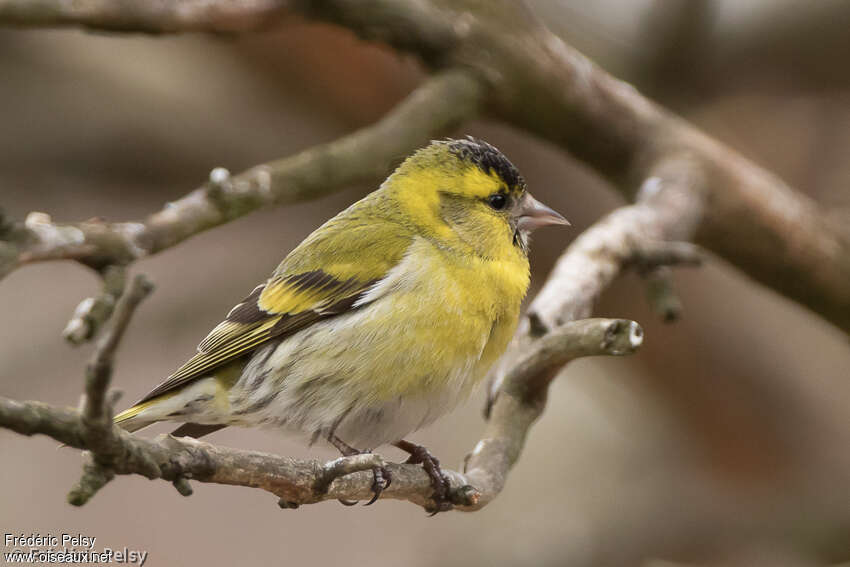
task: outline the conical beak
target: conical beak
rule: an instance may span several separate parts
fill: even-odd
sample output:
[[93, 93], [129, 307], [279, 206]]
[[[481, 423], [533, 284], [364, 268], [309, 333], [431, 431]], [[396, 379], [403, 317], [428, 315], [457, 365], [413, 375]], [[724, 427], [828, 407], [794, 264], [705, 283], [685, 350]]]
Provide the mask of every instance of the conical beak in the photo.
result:
[[526, 193], [520, 202], [517, 211], [517, 229], [528, 232], [547, 225], [565, 225], [569, 226], [570, 224], [562, 215], [545, 205], [536, 200], [530, 193]]

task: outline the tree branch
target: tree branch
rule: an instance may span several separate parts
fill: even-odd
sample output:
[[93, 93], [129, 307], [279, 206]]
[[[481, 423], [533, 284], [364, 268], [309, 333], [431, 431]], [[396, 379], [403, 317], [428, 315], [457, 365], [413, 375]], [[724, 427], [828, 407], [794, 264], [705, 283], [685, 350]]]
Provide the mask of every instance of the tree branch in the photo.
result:
[[82, 505], [115, 476], [109, 463], [117, 457], [122, 457], [127, 452], [114, 433], [115, 427], [112, 422], [114, 405], [120, 396], [119, 392], [108, 392], [116, 350], [135, 310], [141, 302], [153, 289], [152, 284], [139, 274], [133, 281], [129, 289], [121, 297], [116, 307], [116, 314], [112, 327], [99, 343], [86, 369], [85, 393], [80, 408], [80, 431], [87, 447], [93, 454], [86, 456], [81, 479], [67, 497], [71, 504]]
[[[678, 242], [689, 240], [700, 221], [704, 206], [703, 194], [705, 186], [700, 167], [686, 157], [676, 158], [671, 157], [657, 163], [641, 186], [636, 203], [616, 210], [581, 234], [570, 246], [556, 264], [546, 283], [529, 307], [526, 319], [534, 321], [534, 334], [539, 334], [541, 329], [551, 329], [567, 321], [589, 316], [597, 297], [624, 269], [643, 260], [648, 245], [655, 250], [655, 262], [663, 260], [662, 245], [672, 243], [673, 250], [678, 251]], [[666, 256], [670, 262], [678, 263], [679, 257], [673, 252]]]
[[[486, 414], [492, 413], [494, 404], [506, 389], [506, 382], [512, 370], [533, 346], [569, 322], [589, 316], [598, 297], [623, 271], [645, 259], [645, 252], [649, 244], [655, 252], [655, 267], [665, 260], [675, 264], [683, 259], [679, 241], [688, 240], [699, 223], [704, 206], [704, 179], [698, 166], [686, 156], [670, 156], [655, 164], [641, 187], [635, 204], [617, 209], [578, 236], [559, 259], [545, 284], [530, 305], [507, 352], [503, 357], [490, 385]], [[539, 387], [544, 388], [561, 367], [554, 365], [543, 375]], [[663, 253], [665, 245], [672, 245], [673, 253]]]
[[103, 290], [98, 296], [85, 298], [77, 307], [71, 319], [63, 331], [63, 337], [72, 344], [79, 344], [94, 337], [98, 331], [110, 318], [117, 302], [124, 290], [126, 283], [126, 267], [118, 265], [112, 265], [102, 270], [103, 282]]
[[[284, 508], [334, 499], [356, 500], [370, 497], [372, 481], [371, 470], [376, 465], [386, 465], [394, 481], [381, 497], [406, 500], [430, 509], [434, 506], [430, 478], [419, 465], [385, 463], [379, 455], [371, 454], [340, 458], [326, 463], [314, 460], [299, 460], [258, 452], [219, 447], [188, 438], [179, 439], [166, 435], [150, 440], [132, 435], [109, 423], [100, 421], [109, 409], [94, 410], [104, 399], [95, 392], [104, 392], [111, 366], [97, 363], [97, 373], [89, 374], [87, 402], [82, 410], [54, 407], [38, 402], [20, 402], [0, 397], [0, 426], [25, 435], [44, 434], [73, 447], [92, 451], [93, 456], [86, 459], [82, 478], [69, 495], [69, 500], [76, 505], [84, 503], [116, 474], [134, 474], [176, 482], [185, 491], [185, 478], [204, 482], [260, 488], [276, 495]], [[530, 425], [541, 413], [543, 405], [534, 383], [549, 368], [582, 356], [631, 354], [640, 346], [642, 333], [636, 323], [623, 320], [589, 319], [562, 327], [532, 348], [508, 376], [510, 387], [497, 405], [482, 438], [468, 459], [466, 472], [444, 471], [450, 479], [450, 499], [459, 509], [476, 510], [493, 500], [503, 488], [509, 469], [516, 460]], [[92, 418], [100, 424], [94, 436], [89, 428]], [[102, 347], [96, 361], [109, 352], [110, 347]], [[113, 344], [108, 336], [103, 345]]]
[[168, 33], [197, 31], [227, 33], [254, 31], [271, 26], [283, 16], [283, 10], [288, 3], [284, 0], [194, 0], [139, 2], [116, 2], [112, 0], [80, 0], [72, 2], [49, 0], [0, 0], [0, 20], [7, 24], [22, 27], [40, 27], [44, 26], [65, 27], [81, 27], [94, 30], [157, 33]]
[[73, 259], [97, 269], [112, 265], [124, 265], [175, 245], [195, 234], [233, 220], [257, 209], [319, 197], [358, 182], [381, 179], [399, 159], [475, 114], [484, 91], [480, 82], [466, 71], [449, 70], [433, 75], [379, 122], [332, 142], [309, 149], [295, 155], [255, 167], [232, 177], [222, 168], [214, 169], [208, 184], [167, 205], [141, 222], [108, 223], [98, 219], [72, 224], [55, 224], [45, 213], [31, 213], [24, 224], [11, 223], [0, 218], [0, 278], [22, 265], [34, 262], [61, 259]]

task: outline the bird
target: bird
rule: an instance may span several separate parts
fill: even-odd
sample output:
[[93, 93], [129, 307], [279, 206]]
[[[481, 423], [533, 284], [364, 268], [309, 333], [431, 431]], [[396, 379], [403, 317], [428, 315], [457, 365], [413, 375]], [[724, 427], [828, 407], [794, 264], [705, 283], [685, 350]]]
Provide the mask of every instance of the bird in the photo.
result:
[[[228, 426], [275, 428], [329, 441], [345, 457], [365, 452], [389, 443], [411, 454], [407, 462], [421, 464], [431, 479], [438, 508], [446, 502], [448, 486], [437, 459], [425, 448], [404, 438], [444, 415], [466, 399], [506, 349], [519, 321], [521, 304], [531, 280], [528, 253], [530, 232], [542, 226], [570, 224], [558, 213], [534, 199], [523, 177], [503, 153], [483, 140], [469, 137], [433, 141], [404, 160], [379, 188], [330, 219], [291, 251], [265, 282], [255, 287], [199, 344], [193, 356], [134, 405], [114, 417], [115, 424], [131, 433], [160, 420], [184, 423], [172, 435], [198, 437]], [[372, 504], [392, 480], [388, 469], [374, 468]]]

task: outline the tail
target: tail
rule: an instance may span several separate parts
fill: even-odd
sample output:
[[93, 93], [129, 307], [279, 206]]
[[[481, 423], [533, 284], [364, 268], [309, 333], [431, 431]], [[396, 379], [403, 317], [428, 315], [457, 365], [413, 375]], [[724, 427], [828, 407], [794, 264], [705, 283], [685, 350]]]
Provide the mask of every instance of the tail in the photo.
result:
[[[159, 403], [173, 396], [169, 394], [165, 395], [137, 404], [120, 413], [114, 417], [114, 423], [123, 429], [131, 433], [162, 420], [162, 407]], [[202, 424], [187, 422], [178, 427], [172, 434], [176, 437], [189, 437], [198, 438], [226, 427], [224, 424]]]
[[123, 429], [131, 433], [159, 421], [156, 417], [150, 416], [150, 412], [145, 411], [158, 403], [159, 399], [155, 398], [145, 402], [137, 404], [118, 414], [114, 417], [114, 423]]

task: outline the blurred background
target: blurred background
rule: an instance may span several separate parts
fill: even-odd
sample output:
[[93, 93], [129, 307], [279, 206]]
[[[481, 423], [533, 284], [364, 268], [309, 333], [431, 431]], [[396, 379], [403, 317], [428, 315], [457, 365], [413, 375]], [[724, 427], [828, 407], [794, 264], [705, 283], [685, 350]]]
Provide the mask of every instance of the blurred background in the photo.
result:
[[[682, 321], [664, 326], [647, 307], [640, 278], [625, 276], [602, 297], [596, 315], [635, 318], [646, 330], [645, 347], [632, 358], [586, 359], [572, 364], [553, 384], [546, 413], [535, 427], [502, 495], [482, 512], [441, 514], [432, 518], [410, 504], [384, 500], [369, 508], [344, 508], [335, 502], [281, 511], [272, 495], [256, 490], [194, 483], [195, 494], [186, 500], [165, 483], [121, 476], [80, 510], [65, 503], [65, 494], [79, 476], [80, 454], [44, 437], [28, 439], [0, 429], [0, 528], [5, 533], [80, 533], [98, 538], [97, 547], [145, 549], [149, 565], [313, 564], [426, 565], [831, 565], [850, 561], [850, 345], [846, 336], [802, 308], [748, 280], [715, 257], [705, 267], [675, 273], [685, 310]], [[214, 166], [235, 171], [324, 142], [376, 120], [419, 83], [424, 74], [416, 62], [329, 26], [291, 21], [277, 30], [240, 37], [111, 35], [52, 30], [0, 30], [0, 206], [14, 219], [41, 210], [62, 221], [140, 219], [202, 183]], [[552, 29], [591, 58], [832, 209], [850, 207], [850, 4], [843, 0], [658, 0], [533, 0], [531, 5]], [[258, 213], [205, 233], [134, 266], [154, 280], [158, 289], [142, 306], [119, 353], [114, 386], [124, 391], [123, 408], [182, 363], [205, 333], [310, 231], [373, 187], [359, 186], [320, 200]], [[59, 335], [78, 302], [100, 289], [96, 276], [73, 262], [27, 266], [0, 282], [0, 395], [76, 406], [91, 346], [70, 348]], [[523, 172], [536, 196], [572, 220], [572, 229], [541, 231], [533, 246], [534, 285], [539, 286], [568, 241], [623, 200], [599, 176], [554, 147], [497, 124], [473, 120], [456, 133], [482, 137], [501, 148]], [[448, 467], [458, 467], [482, 431], [483, 391], [473, 400], [412, 439], [430, 447]], [[228, 429], [209, 437], [215, 443], [301, 457], [333, 458], [335, 452], [262, 431]]]

